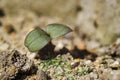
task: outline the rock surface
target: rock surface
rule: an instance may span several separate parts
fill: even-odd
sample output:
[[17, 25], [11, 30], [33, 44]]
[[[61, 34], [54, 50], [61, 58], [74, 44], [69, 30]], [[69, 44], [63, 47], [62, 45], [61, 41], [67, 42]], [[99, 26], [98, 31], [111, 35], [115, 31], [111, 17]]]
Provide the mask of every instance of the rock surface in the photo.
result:
[[0, 55], [0, 63], [1, 61], [0, 66], [0, 79], [3, 80], [8, 80], [15, 79], [18, 75], [19, 77], [18, 73], [19, 74], [30, 71], [30, 70], [33, 65], [31, 61], [27, 59], [28, 58], [24, 55], [22, 55], [16, 50], [11, 50], [13, 51], [9, 51], [1, 52]]

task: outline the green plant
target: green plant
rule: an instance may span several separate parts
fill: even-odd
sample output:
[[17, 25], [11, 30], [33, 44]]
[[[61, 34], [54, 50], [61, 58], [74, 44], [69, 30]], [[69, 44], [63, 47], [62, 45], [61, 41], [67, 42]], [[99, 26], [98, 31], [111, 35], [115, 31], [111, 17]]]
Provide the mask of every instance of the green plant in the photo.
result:
[[39, 70], [45, 70], [45, 72], [48, 68], [48, 67], [52, 66], [55, 67], [59, 67], [57, 66], [62, 67], [70, 67], [70, 65], [66, 63], [66, 60], [62, 59], [52, 58], [54, 59], [45, 60], [42, 62], [41, 63], [39, 67]]
[[78, 70], [78, 72], [77, 72], [79, 77], [80, 76], [87, 74], [89, 70], [90, 69], [86, 66], [86, 67], [82, 69], [84, 70]]
[[71, 76], [66, 77], [69, 79], [67, 80], [73, 80], [77, 80], [73, 78], [75, 77]]
[[52, 39], [62, 36], [72, 31], [68, 26], [61, 24], [53, 23], [55, 24], [50, 24], [45, 27], [47, 27], [46, 31], [41, 30], [43, 29], [37, 28], [35, 29], [30, 32], [26, 37], [24, 42], [25, 46], [30, 50], [28, 51], [34, 52], [39, 50], [46, 46], [47, 44], [51, 42]]
[[59, 71], [55, 72], [54, 77], [56, 77], [67, 74], [71, 73], [73, 70], [71, 70], [70, 64], [68, 64], [66, 60], [64, 60], [61, 56], [58, 60], [58, 58], [54, 58], [47, 60], [45, 60], [41, 62], [39, 67], [38, 68], [39, 71], [43, 70], [44, 71], [48, 72], [48, 74], [51, 68], [57, 69], [59, 67], [63, 68], [62, 69], [62, 71]]

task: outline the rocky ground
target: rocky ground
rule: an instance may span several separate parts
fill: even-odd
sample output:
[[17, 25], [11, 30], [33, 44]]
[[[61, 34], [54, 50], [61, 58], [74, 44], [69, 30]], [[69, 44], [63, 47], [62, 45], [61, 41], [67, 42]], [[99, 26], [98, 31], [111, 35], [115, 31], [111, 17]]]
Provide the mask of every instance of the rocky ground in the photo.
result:
[[[44, 26], [49, 24], [50, 23], [56, 23], [56, 22], [65, 24], [65, 22], [62, 22], [60, 19], [46, 16], [41, 16], [35, 15], [31, 13], [17, 16], [9, 17], [11, 16], [6, 16], [3, 11], [0, 11], [0, 80], [120, 80], [120, 41], [119, 37], [115, 42], [108, 45], [107, 46], [103, 45], [94, 37], [89, 36], [89, 34], [85, 33], [82, 32], [76, 24], [78, 22], [69, 24], [70, 28], [74, 31], [60, 38], [56, 39], [52, 41], [53, 45], [49, 46], [55, 50], [51, 52], [47, 48], [45, 49], [48, 53], [43, 52], [39, 51], [34, 53], [29, 51], [24, 45], [24, 40], [27, 34], [36, 27], [41, 27], [44, 31], [45, 27]], [[92, 31], [94, 30], [89, 30]]]
[[[31, 53], [24, 45], [24, 39], [27, 34], [31, 29], [30, 27], [19, 27], [20, 25], [25, 24], [32, 25], [29, 21], [23, 24], [21, 19], [20, 22], [18, 19], [19, 24], [17, 28], [11, 23], [7, 23], [6, 18], [7, 17], [5, 17], [1, 19], [0, 32], [0, 59], [0, 79], [3, 80], [120, 80], [120, 39], [108, 46], [101, 46], [99, 42], [88, 40], [83, 40], [76, 35], [77, 32], [75, 30], [71, 33], [61, 38], [52, 41], [55, 46], [55, 52], [51, 53], [49, 55], [42, 53], [37, 52], [35, 53]], [[35, 54], [39, 55], [35, 58], [33, 58]], [[49, 57], [49, 59], [43, 58], [47, 56]]]

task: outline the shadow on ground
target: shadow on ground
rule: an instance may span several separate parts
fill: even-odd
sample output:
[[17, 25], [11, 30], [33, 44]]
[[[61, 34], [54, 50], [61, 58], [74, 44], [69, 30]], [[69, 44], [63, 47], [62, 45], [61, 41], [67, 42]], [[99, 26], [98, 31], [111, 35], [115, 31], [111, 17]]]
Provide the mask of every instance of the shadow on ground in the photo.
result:
[[54, 51], [55, 45], [54, 45], [51, 43], [49, 43], [49, 44], [44, 47], [44, 48], [39, 51], [38, 52], [38, 56], [35, 58], [39, 59], [39, 58], [43, 60], [51, 59], [56, 57], [58, 55], [62, 55], [67, 53], [70, 52], [70, 53], [74, 59], [77, 58], [84, 59], [88, 59], [94, 61], [96, 59], [97, 55], [86, 50], [80, 50], [76, 47], [72, 50], [70, 51], [66, 48], [65, 47], [58, 51]]
[[96, 54], [90, 52], [85, 49], [84, 50], [80, 50], [76, 47], [71, 51], [70, 52], [70, 53], [74, 59], [75, 58], [86, 59], [93, 61], [95, 61], [95, 60], [97, 56]]

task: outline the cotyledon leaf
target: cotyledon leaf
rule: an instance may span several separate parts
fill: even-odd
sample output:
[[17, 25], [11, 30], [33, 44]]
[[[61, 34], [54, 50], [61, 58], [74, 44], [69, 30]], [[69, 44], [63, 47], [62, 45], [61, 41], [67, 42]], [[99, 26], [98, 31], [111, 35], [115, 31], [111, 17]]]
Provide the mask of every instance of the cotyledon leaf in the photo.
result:
[[26, 36], [25, 41], [24, 43], [27, 48], [32, 52], [37, 51], [41, 49], [51, 41], [51, 38], [50, 37], [46, 32], [39, 28], [37, 28], [33, 30]]
[[61, 24], [53, 23], [55, 24], [50, 24], [46, 26], [47, 28], [46, 32], [49, 34], [52, 39], [62, 36], [72, 31], [68, 26]]

